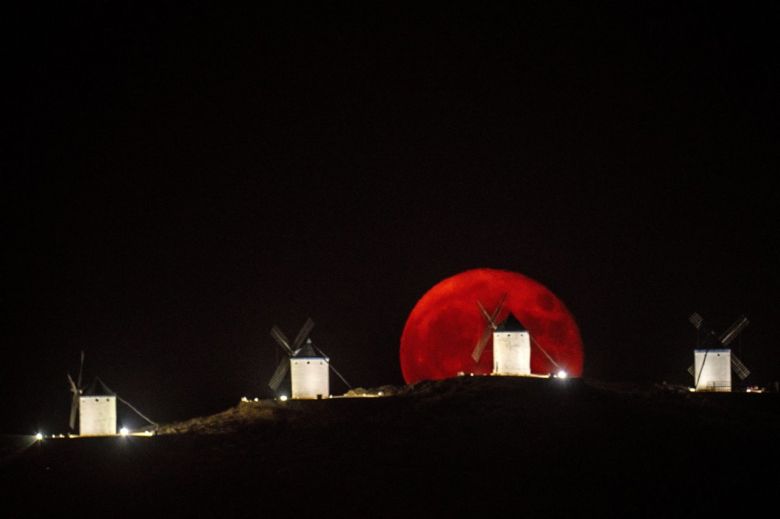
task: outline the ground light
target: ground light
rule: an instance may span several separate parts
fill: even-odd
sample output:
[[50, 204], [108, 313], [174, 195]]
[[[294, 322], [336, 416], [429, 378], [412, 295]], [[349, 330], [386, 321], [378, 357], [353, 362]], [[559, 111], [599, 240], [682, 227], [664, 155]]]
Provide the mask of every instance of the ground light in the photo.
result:
[[119, 432], [120, 435], [123, 436], [128, 436], [129, 432], [129, 429], [126, 427], [122, 427]]
[[285, 395], [281, 395], [279, 398], [280, 401], [284, 402], [288, 400], [288, 397]]
[[44, 435], [40, 432], [39, 432], [35, 434], [35, 437], [36, 441], [41, 441], [44, 439]]
[[556, 378], [562, 379], [566, 379], [568, 376], [567, 372], [564, 370], [560, 370], [555, 374]]

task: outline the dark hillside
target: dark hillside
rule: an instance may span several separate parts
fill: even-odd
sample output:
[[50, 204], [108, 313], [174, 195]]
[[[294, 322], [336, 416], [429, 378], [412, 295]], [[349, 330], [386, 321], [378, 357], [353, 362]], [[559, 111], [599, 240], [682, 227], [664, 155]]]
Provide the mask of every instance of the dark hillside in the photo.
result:
[[553, 516], [576, 514], [614, 516], [699, 516], [718, 512], [728, 505], [753, 507], [769, 501], [767, 492], [778, 484], [780, 407], [777, 394], [692, 394], [671, 388], [609, 385], [589, 381], [469, 377], [399, 388], [393, 397], [278, 403], [267, 401], [243, 403], [223, 413], [163, 427], [158, 437], [50, 440], [34, 446], [2, 467], [3, 487], [20, 516], [42, 515], [67, 510], [104, 510], [114, 515], [235, 516], [305, 513], [366, 517], [429, 513], [543, 512]]

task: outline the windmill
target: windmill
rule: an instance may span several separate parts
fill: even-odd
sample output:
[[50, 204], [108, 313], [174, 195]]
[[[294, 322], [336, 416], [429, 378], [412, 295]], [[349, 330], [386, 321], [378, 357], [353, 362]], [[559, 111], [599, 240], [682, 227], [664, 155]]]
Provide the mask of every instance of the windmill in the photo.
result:
[[278, 326], [273, 326], [270, 335], [282, 349], [285, 355], [278, 365], [267, 385], [276, 393], [289, 371], [291, 382], [291, 399], [317, 399], [326, 398], [330, 395], [329, 380], [329, 370], [331, 370], [350, 388], [352, 387], [330, 362], [329, 357], [312, 342], [309, 336], [315, 324], [309, 317], [299, 331], [292, 344]]
[[83, 349], [80, 353], [80, 365], [76, 381], [68, 372], [67, 377], [72, 395], [71, 406], [69, 418], [69, 429], [75, 430], [77, 414], [79, 419], [79, 436], [112, 435], [116, 434], [116, 401], [117, 397], [97, 376], [89, 388], [82, 387], [85, 354]]
[[[477, 305], [485, 321], [485, 328], [475, 346], [471, 356], [475, 363], [479, 362], [491, 336], [493, 337], [494, 355], [494, 374], [530, 375], [530, 344], [535, 346], [550, 362], [556, 369], [556, 376], [566, 378], [566, 372], [560, 364], [553, 359], [550, 355], [510, 312], [506, 318], [500, 321], [499, 317], [504, 310], [507, 294], [504, 292], [492, 313], [488, 313], [481, 301], [477, 300]], [[498, 364], [496, 360], [497, 349], [501, 350], [498, 354], [499, 359]], [[505, 323], [511, 319], [512, 323]], [[525, 346], [527, 342], [529, 346]]]
[[498, 375], [531, 376], [530, 360], [531, 356], [531, 348], [530, 335], [527, 329], [511, 314], [499, 325], [493, 333], [493, 374]]
[[729, 346], [749, 324], [749, 320], [744, 316], [739, 317], [732, 325], [719, 335], [705, 323], [700, 314], [694, 312], [689, 318], [689, 322], [698, 330], [698, 344], [694, 352], [694, 365], [687, 370], [694, 376], [696, 391], [731, 391], [731, 370], [742, 380], [749, 376], [750, 371], [738, 357], [732, 353]]
[[80, 365], [78, 375], [75, 381], [68, 372], [67, 377], [72, 395], [69, 423], [70, 430], [75, 430], [77, 414], [79, 419], [79, 436], [94, 436], [117, 435], [117, 401], [121, 402], [130, 408], [135, 413], [154, 427], [159, 426], [142, 413], [134, 406], [111, 390], [99, 377], [95, 377], [92, 383], [87, 387], [82, 386], [85, 353], [82, 349], [80, 353]]

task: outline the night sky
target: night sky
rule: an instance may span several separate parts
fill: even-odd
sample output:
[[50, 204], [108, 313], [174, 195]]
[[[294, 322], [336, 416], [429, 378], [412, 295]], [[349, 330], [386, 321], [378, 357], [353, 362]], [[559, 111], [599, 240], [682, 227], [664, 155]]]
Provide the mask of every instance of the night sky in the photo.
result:
[[409, 312], [427, 290], [444, 278], [477, 266], [508, 269], [534, 278], [559, 295], [577, 319], [585, 346], [585, 376], [616, 381], [688, 383], [696, 332], [686, 319], [697, 310], [719, 331], [743, 313], [752, 321], [734, 350], [753, 372], [748, 381], [762, 386], [780, 378], [777, 220], [778, 190], [771, 180], [778, 170], [778, 8], [642, 2], [597, 9], [555, 2], [528, 3], [505, 10], [443, 8], [418, 11], [403, 6], [356, 11], [180, 6], [140, 7], [129, 2], [93, 2], [85, 7], [34, 8], [7, 17], [14, 29], [6, 32], [3, 203], [2, 432], [65, 431], [70, 397], [65, 372], [78, 370], [78, 350], [86, 349], [86, 379], [95, 375], [158, 422], [220, 411], [244, 395], [264, 397], [279, 355], [268, 331], [274, 323], [293, 336], [309, 315], [317, 324], [311, 336], [353, 386], [402, 384], [398, 355], [400, 335]]

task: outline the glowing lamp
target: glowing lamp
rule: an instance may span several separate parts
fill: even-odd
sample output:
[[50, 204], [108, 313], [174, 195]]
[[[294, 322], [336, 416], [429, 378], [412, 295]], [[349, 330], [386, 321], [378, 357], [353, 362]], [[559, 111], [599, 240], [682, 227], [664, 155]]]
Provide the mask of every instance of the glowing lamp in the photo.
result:
[[128, 428], [124, 427], [122, 427], [119, 432], [121, 436], [126, 436], [130, 433], [129, 432]]
[[39, 441], [43, 440], [44, 437], [42, 433], [39, 432], [35, 434], [35, 438], [38, 442]]

